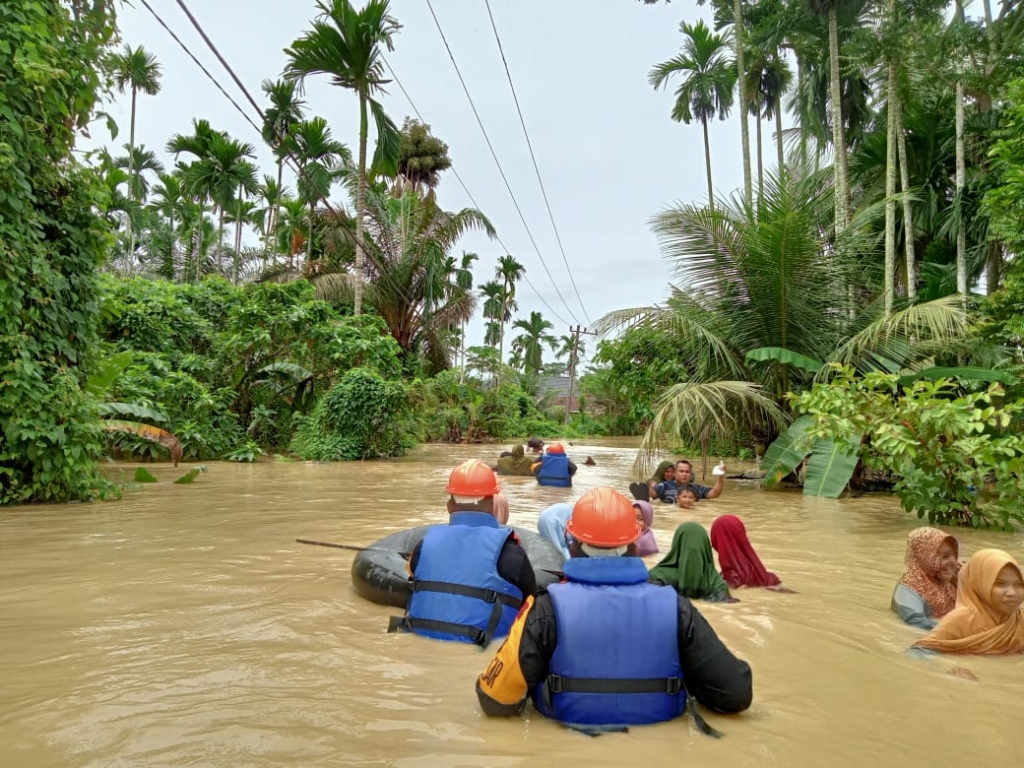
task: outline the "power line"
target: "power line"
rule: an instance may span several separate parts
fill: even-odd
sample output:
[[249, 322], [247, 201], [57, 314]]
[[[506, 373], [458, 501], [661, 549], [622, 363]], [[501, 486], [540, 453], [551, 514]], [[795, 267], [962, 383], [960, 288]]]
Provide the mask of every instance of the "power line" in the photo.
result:
[[575, 315], [562, 295], [543, 257], [515, 196], [498, 157], [459, 68], [432, 5], [431, 0], [427, 0], [427, 5], [429, 9], [469, 103], [478, 125], [483, 133], [485, 140], [524, 227], [533, 246], [557, 294], [571, 316], [579, 322]]
[[487, 10], [517, 111], [543, 198], [547, 211], [568, 275], [581, 309], [589, 322], [591, 322], [590, 318], [583, 303], [565, 252], [541, 175], [517, 95], [489, 1], [485, 0]]
[[[385, 58], [384, 63], [393, 78], [421, 123], [427, 123], [421, 114], [389, 62]], [[569, 325], [551, 306], [532, 282], [524, 270], [523, 278], [541, 301], [554, 317], [564, 324]], [[470, 201], [477, 210], [482, 210], [453, 164], [450, 169]], [[499, 236], [495, 235], [495, 239], [506, 253], [511, 253], [510, 249], [503, 243]]]
[[242, 116], [255, 129], [262, 134], [261, 129], [253, 122], [249, 116], [238, 104], [231, 95], [226, 92], [219, 82], [206, 68], [192, 52], [168, 26], [160, 16], [156, 13], [147, 0], [141, 0], [142, 4], [157, 21], [168, 33], [202, 71], [206, 76], [229, 101]]

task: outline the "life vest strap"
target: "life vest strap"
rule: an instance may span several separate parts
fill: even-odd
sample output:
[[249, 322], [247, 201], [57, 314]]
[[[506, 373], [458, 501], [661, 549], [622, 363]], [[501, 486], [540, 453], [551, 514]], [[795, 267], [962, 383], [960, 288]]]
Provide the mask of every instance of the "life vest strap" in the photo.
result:
[[403, 631], [413, 632], [417, 630], [441, 633], [468, 638], [483, 649], [489, 645], [497, 628], [503, 614], [502, 601], [495, 600], [493, 609], [486, 628], [482, 630], [475, 627], [440, 620], [392, 616], [389, 623], [388, 633]]
[[487, 603], [496, 603], [518, 609], [522, 606], [522, 599], [491, 590], [446, 582], [419, 580], [414, 579], [412, 586], [413, 592], [428, 591], [452, 594], [481, 600]]
[[648, 694], [657, 693], [677, 695], [683, 690], [683, 681], [682, 677], [658, 678], [610, 679], [594, 678], [572, 678], [551, 674], [546, 679], [547, 690], [551, 693]]

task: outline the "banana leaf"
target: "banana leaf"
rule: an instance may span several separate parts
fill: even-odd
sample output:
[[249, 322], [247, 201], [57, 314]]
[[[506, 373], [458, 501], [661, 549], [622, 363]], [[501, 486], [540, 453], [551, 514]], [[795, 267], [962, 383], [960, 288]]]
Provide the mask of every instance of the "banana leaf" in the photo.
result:
[[114, 380], [132, 363], [135, 353], [129, 350], [107, 356], [96, 363], [93, 371], [87, 380], [85, 388], [88, 393], [99, 399], [104, 398]]
[[762, 362], [774, 361], [790, 365], [812, 373], [818, 373], [825, 364], [814, 359], [781, 347], [763, 347], [749, 351], [745, 357], [747, 362], [755, 361]]
[[792, 423], [786, 432], [779, 436], [769, 447], [765, 454], [763, 461], [763, 467], [766, 473], [762, 483], [763, 487], [770, 488], [774, 486], [797, 467], [807, 454], [806, 450], [802, 447], [804, 443], [804, 435], [813, 423], [811, 416], [802, 416]]
[[187, 484], [192, 483], [195, 479], [200, 473], [200, 468], [194, 468], [187, 473], [181, 477], [174, 481], [174, 483], [179, 484]]
[[153, 476], [150, 472], [143, 467], [137, 467], [133, 477], [135, 483], [154, 483], [158, 482], [157, 478]]
[[831, 498], [838, 498], [847, 486], [858, 463], [860, 436], [849, 441], [816, 440], [806, 467], [804, 483], [804, 495]]
[[167, 416], [162, 411], [139, 404], [133, 403], [107, 402], [98, 405], [98, 411], [101, 416], [108, 416], [112, 415], [133, 417], [135, 419], [162, 422], [167, 421]]
[[174, 466], [177, 466], [183, 454], [183, 447], [179, 439], [171, 433], [158, 427], [131, 421], [109, 419], [101, 422], [105, 431], [116, 431], [130, 433], [159, 444], [167, 448]]
[[1004, 371], [996, 371], [982, 368], [968, 367], [932, 367], [900, 378], [899, 384], [905, 386], [918, 379], [925, 378], [934, 380], [939, 378], [958, 379], [986, 382], [997, 381], [1007, 385], [1015, 385], [1020, 383], [1020, 378]]

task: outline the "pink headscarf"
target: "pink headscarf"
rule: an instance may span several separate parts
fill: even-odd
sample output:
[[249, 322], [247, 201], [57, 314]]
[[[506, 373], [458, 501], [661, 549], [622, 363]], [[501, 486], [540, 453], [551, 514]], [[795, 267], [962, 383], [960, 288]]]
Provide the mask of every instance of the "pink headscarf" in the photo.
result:
[[509, 517], [509, 504], [507, 499], [502, 492], [498, 492], [493, 497], [493, 515], [499, 524], [503, 526], [507, 524]]
[[659, 552], [651, 527], [653, 522], [653, 507], [648, 501], [632, 501], [633, 506], [641, 511], [644, 522], [644, 529], [640, 536], [636, 541], [636, 545], [637, 555], [641, 557]]

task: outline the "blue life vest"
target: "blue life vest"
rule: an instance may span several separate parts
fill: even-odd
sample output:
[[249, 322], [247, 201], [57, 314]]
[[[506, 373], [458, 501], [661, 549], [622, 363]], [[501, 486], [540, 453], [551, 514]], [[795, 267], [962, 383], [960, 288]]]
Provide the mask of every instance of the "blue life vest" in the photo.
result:
[[673, 588], [647, 583], [647, 570], [640, 558], [631, 557], [603, 558], [578, 558], [565, 562], [564, 570], [567, 582], [549, 586], [557, 623], [557, 645], [550, 662], [548, 677], [531, 691], [535, 706], [544, 715], [570, 725], [605, 726], [640, 725], [666, 721], [681, 716], [687, 706], [678, 647], [678, 595]]
[[486, 647], [492, 637], [507, 635], [522, 603], [523, 597], [520, 589], [500, 576], [497, 569], [500, 553], [511, 532], [506, 528], [501, 528], [493, 516], [483, 512], [458, 512], [451, 515], [449, 525], [432, 528], [424, 536], [413, 580], [413, 589], [404, 618], [392, 622], [390, 630], [403, 629], [435, 639], [472, 643]]
[[564, 453], [556, 454], [546, 453], [541, 458], [541, 464], [536, 473], [537, 482], [541, 485], [559, 487], [571, 487], [572, 483], [569, 468], [569, 459]]

